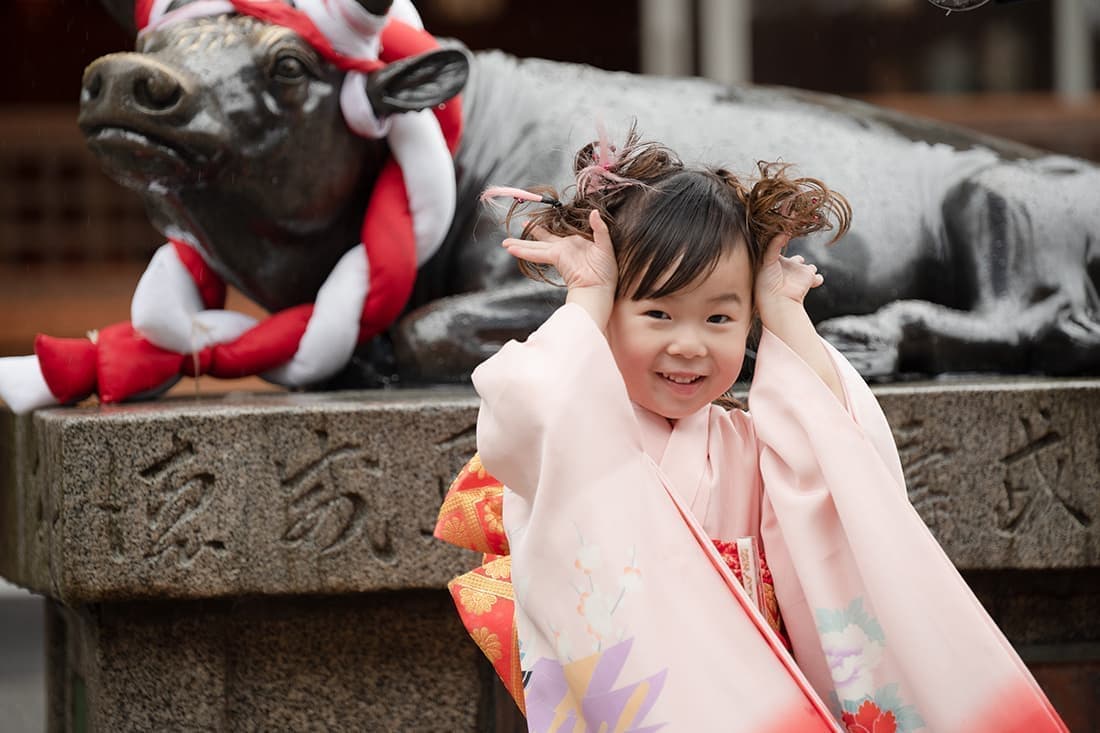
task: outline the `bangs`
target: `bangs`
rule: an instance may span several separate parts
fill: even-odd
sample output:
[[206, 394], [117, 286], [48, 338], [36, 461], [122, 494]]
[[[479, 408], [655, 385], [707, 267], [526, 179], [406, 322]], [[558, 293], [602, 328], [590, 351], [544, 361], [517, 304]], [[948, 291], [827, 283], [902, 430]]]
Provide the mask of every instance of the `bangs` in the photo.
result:
[[727, 186], [714, 176], [698, 171], [681, 171], [661, 181], [623, 208], [621, 219], [624, 223], [612, 241], [622, 242], [617, 253], [620, 269], [617, 298], [628, 294], [631, 300], [657, 299], [679, 292], [713, 272], [722, 256], [748, 240], [744, 210]]

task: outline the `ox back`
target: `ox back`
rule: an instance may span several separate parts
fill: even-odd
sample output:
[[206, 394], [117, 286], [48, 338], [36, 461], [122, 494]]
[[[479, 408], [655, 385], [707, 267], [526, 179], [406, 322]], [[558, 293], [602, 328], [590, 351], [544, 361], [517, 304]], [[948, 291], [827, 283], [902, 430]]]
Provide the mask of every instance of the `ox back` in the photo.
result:
[[478, 205], [477, 194], [489, 184], [568, 186], [574, 152], [593, 138], [597, 120], [620, 137], [635, 118], [644, 137], [664, 142], [690, 163], [716, 165], [751, 174], [758, 159], [792, 162], [798, 174], [820, 178], [849, 198], [855, 211], [852, 230], [835, 246], [825, 247], [826, 234], [794, 242], [791, 249], [819, 265], [826, 285], [811, 292], [806, 303], [820, 331], [870, 379], [959, 371], [1065, 373], [1100, 373], [1099, 279], [1100, 269], [1100, 170], [1092, 164], [947, 125], [910, 117], [844, 98], [784, 88], [726, 87], [705, 80], [650, 77], [540, 60], [520, 60], [498, 52], [477, 53], [465, 95], [466, 129], [458, 155], [459, 201], [454, 225], [441, 252], [422, 270], [413, 310], [397, 330], [398, 353], [411, 373], [433, 381], [454, 378], [447, 370], [462, 363], [461, 376], [508, 338], [524, 336], [561, 302], [561, 293], [518, 281], [515, 264], [498, 245], [503, 235], [497, 217]]

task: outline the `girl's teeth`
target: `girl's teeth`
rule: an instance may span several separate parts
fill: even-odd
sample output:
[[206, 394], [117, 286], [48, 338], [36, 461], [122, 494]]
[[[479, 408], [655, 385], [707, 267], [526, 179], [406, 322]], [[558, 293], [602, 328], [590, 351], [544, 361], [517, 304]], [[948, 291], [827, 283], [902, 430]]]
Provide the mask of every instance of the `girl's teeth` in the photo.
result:
[[684, 377], [678, 376], [674, 376], [666, 374], [662, 374], [663, 377], [668, 380], [678, 384], [690, 384], [700, 378], [699, 376]]

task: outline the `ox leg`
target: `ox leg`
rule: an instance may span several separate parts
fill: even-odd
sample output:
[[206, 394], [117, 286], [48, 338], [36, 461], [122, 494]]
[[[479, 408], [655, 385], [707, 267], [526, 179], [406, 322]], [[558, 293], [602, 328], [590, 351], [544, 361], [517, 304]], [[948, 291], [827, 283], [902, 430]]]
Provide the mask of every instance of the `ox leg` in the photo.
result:
[[1100, 375], [1100, 314], [1079, 309], [1065, 309], [1058, 317], [1053, 327], [1046, 329], [1035, 342], [1033, 370], [1054, 375]]
[[1075, 374], [1100, 372], [1100, 301], [1096, 289], [1100, 276], [1100, 253], [1095, 234], [1100, 230], [1100, 208], [1095, 204], [1100, 177], [1095, 168], [1080, 161], [1051, 157], [1040, 160], [1005, 164], [988, 168], [955, 186], [943, 200], [943, 251], [937, 256], [944, 277], [955, 283], [955, 302], [940, 304], [915, 300], [896, 301], [867, 316], [835, 318], [819, 323], [819, 331], [850, 359], [861, 373], [870, 378], [887, 378], [906, 373], [976, 372]]
[[837, 348], [865, 378], [876, 380], [888, 379], [907, 374], [934, 374], [956, 372], [1041, 373], [1058, 374], [1100, 372], [1100, 324], [1071, 303], [1065, 295], [1059, 292], [1025, 309], [1004, 308], [975, 312], [960, 311], [925, 301], [896, 301], [870, 315], [839, 317], [818, 323], [818, 332]]
[[564, 302], [565, 290], [530, 280], [523, 280], [503, 287], [442, 298], [419, 308], [406, 315], [392, 331], [393, 344], [398, 370], [403, 380], [430, 382], [450, 382], [466, 380], [475, 367], [493, 354], [509, 340], [525, 338], [536, 329]]
[[953, 309], [925, 301], [895, 301], [870, 315], [839, 317], [818, 323], [818, 332], [843, 354], [866, 379], [884, 380], [911, 373], [932, 374], [953, 371], [1019, 371], [1017, 338], [999, 319]]

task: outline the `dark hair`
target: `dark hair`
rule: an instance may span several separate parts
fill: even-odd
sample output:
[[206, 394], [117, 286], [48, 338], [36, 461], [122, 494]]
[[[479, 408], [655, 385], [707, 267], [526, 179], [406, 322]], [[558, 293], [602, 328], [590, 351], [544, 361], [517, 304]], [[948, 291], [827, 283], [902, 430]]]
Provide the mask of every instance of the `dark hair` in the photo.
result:
[[[788, 178], [789, 164], [758, 162], [758, 180], [750, 187], [724, 168], [687, 168], [673, 151], [656, 142], [642, 142], [634, 126], [619, 150], [602, 138], [583, 147], [575, 156], [574, 169], [577, 179], [571, 200], [537, 211], [528, 219], [521, 236], [527, 237], [535, 225], [561, 237], [576, 234], [592, 237], [587, 214], [596, 208], [608, 225], [619, 269], [616, 297], [657, 298], [677, 292], [714, 270], [722, 256], [743, 242], [747, 248], [754, 277], [771, 237], [785, 232], [797, 237], [834, 228], [829, 218], [836, 219], [834, 242], [848, 230], [852, 213], [847, 200], [814, 178]], [[529, 277], [549, 281], [546, 267], [522, 261], [519, 265]], [[558, 192], [544, 186], [532, 190], [557, 200]], [[508, 212], [508, 222], [526, 202], [516, 202]]]

